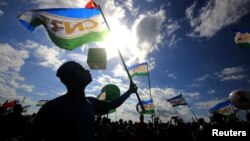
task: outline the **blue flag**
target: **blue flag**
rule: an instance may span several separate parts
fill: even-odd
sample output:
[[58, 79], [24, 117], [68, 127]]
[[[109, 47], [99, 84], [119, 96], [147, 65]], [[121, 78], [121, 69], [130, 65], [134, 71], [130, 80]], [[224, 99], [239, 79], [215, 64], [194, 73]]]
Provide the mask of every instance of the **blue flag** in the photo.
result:
[[139, 113], [144, 114], [153, 114], [154, 113], [153, 100], [151, 99], [143, 101], [142, 100], [142, 104], [145, 110], [146, 111], [142, 111], [142, 110], [139, 103], [136, 105], [136, 109]]
[[182, 94], [179, 95], [174, 97], [170, 99], [167, 99], [167, 101], [171, 103], [172, 107], [174, 107], [180, 105], [186, 105], [187, 104], [185, 99], [182, 95]]
[[216, 113], [215, 112], [219, 113], [223, 115], [230, 115], [234, 113], [234, 110], [232, 105], [231, 104], [230, 100], [228, 98], [228, 100], [221, 102], [215, 105], [209, 109], [209, 113], [212, 114]]
[[144, 63], [133, 65], [129, 67], [128, 68], [129, 72], [131, 76], [131, 77], [138, 76], [144, 76], [148, 75], [149, 71], [148, 73], [147, 62], [144, 62]]

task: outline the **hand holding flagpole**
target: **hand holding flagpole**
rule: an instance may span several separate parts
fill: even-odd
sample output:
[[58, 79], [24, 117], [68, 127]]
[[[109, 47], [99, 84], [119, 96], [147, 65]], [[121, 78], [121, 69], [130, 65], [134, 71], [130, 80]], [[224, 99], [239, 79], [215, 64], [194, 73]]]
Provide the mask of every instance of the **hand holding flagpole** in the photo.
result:
[[[130, 81], [131, 86], [132, 85], [134, 85], [133, 81], [130, 75], [124, 60], [121, 53], [119, 49], [118, 48], [118, 52], [121, 59], [124, 67], [126, 71]], [[104, 19], [105, 23], [106, 24], [109, 31], [111, 31], [106, 19], [100, 6], [93, 1], [95, 5], [99, 8], [102, 15]], [[137, 91], [136, 90], [136, 95], [140, 105], [143, 111], [145, 111], [144, 107], [143, 106], [142, 102]]]

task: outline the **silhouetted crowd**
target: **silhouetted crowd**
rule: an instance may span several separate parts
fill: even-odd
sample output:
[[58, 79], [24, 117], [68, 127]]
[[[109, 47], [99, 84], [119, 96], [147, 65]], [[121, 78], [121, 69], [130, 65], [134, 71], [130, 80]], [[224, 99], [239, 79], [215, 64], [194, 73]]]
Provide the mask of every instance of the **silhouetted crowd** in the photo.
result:
[[[164, 123], [161, 122], [156, 118], [153, 123], [151, 122], [145, 123], [143, 115], [140, 115], [140, 122], [134, 122], [130, 120], [126, 121], [121, 119], [118, 121], [112, 121], [108, 118], [104, 116], [97, 116], [95, 119], [94, 140], [97, 141], [153, 141], [168, 140], [173, 141], [182, 139], [195, 141], [202, 140], [213, 139], [212, 133], [212, 129], [217, 129], [220, 131], [246, 131], [246, 138], [250, 136], [250, 115], [249, 113], [246, 115], [247, 121], [240, 121], [237, 119], [226, 120], [223, 115], [216, 113], [211, 117], [211, 121], [209, 123], [205, 122], [203, 118], [197, 119], [199, 121], [193, 120], [193, 122], [187, 123], [183, 122], [183, 120], [176, 117], [171, 118], [171, 121]], [[22, 115], [22, 106], [19, 104], [17, 104], [11, 113], [5, 113], [5, 110], [1, 108], [0, 113], [0, 141], [21, 141], [25, 140], [25, 135], [33, 119], [35, 118], [36, 114], [30, 115]]]

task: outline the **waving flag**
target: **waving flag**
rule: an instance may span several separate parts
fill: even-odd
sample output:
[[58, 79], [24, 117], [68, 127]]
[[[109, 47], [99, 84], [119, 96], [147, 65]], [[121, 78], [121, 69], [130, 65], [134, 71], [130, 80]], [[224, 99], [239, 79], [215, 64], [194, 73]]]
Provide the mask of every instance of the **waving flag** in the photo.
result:
[[98, 5], [94, 3], [96, 2], [92, 1], [94, 0], [90, 0], [85, 6], [85, 8], [98, 8]]
[[147, 62], [145, 62], [140, 64], [139, 64], [128, 67], [129, 72], [131, 76], [131, 77], [138, 76], [144, 76], [148, 75], [149, 71], [148, 73]]
[[42, 9], [26, 11], [19, 16], [18, 17], [19, 20], [28, 30], [33, 31], [37, 26], [42, 25], [45, 27], [51, 40], [59, 47], [64, 49], [71, 50], [84, 44], [91, 43], [89, 42], [99, 41], [103, 40], [105, 36], [108, 32], [108, 30], [102, 15], [99, 9], [77, 8], [57, 8], [53, 9]]
[[170, 99], [167, 99], [167, 101], [171, 103], [172, 107], [174, 107], [180, 105], [186, 105], [187, 104], [185, 99], [182, 95], [182, 94], [179, 95], [174, 97]]
[[234, 113], [234, 110], [231, 104], [230, 100], [225, 100], [227, 101], [224, 101], [215, 105], [209, 109], [210, 114], [212, 114], [216, 112], [224, 115], [230, 115]]
[[48, 102], [50, 100], [39, 100], [37, 104], [35, 105], [38, 106], [42, 106]]
[[148, 99], [150, 100], [142, 101], [143, 108], [144, 106], [145, 111], [142, 111], [141, 106], [140, 108], [139, 102], [136, 106], [136, 109], [139, 113], [144, 114], [150, 114], [154, 113], [153, 103], [152, 99]]
[[233, 31], [236, 33], [235, 38], [235, 42], [238, 46], [239, 47], [243, 48], [246, 47], [250, 48], [250, 30], [240, 29], [238, 30]]
[[15, 100], [8, 102], [8, 99], [1, 107], [8, 109], [8, 108], [12, 108], [17, 104], [17, 100]]

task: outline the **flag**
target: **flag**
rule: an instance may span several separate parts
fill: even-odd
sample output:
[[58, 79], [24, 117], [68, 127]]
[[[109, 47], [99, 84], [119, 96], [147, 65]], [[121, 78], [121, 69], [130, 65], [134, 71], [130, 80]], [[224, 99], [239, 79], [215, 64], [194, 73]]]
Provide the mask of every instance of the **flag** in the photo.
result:
[[144, 76], [148, 75], [149, 71], [148, 73], [147, 62], [145, 62], [140, 64], [129, 66], [131, 67], [128, 67], [129, 72], [131, 76], [131, 77], [138, 76]]
[[145, 111], [142, 111], [141, 107], [139, 103], [137, 103], [136, 108], [137, 111], [142, 114], [153, 114], [154, 112], [153, 104], [153, 100], [152, 99], [148, 99], [150, 100], [142, 101], [143, 108], [144, 106]]
[[167, 101], [171, 103], [172, 107], [174, 107], [180, 105], [186, 105], [187, 104], [185, 99], [182, 95], [182, 94], [179, 95], [174, 97], [170, 99], [167, 99]]
[[229, 115], [234, 114], [234, 110], [229, 99], [228, 100], [221, 102], [215, 105], [209, 109], [209, 113], [212, 114], [216, 113], [215, 112], [219, 113], [223, 115]]
[[42, 106], [48, 102], [48, 100], [39, 100], [37, 104], [35, 105], [38, 106]]
[[92, 0], [90, 0], [85, 6], [85, 8], [91, 8], [89, 9], [94, 8], [98, 8], [98, 5]]
[[10, 102], [7, 101], [1, 106], [6, 109], [14, 107], [17, 103], [17, 100], [14, 100]]
[[237, 29], [239, 30], [234, 30], [234, 31], [236, 35], [235, 34], [235, 39], [234, 39], [236, 44], [237, 44], [238, 47], [242, 48], [246, 47], [250, 48], [250, 30], [242, 29]]
[[20, 23], [29, 30], [32, 31], [39, 25], [44, 25], [47, 31], [49, 36], [54, 43], [59, 47], [68, 50], [72, 50], [84, 44], [92, 42], [99, 41], [103, 40], [105, 36], [108, 32], [108, 29], [106, 25], [103, 17], [99, 9], [77, 8], [55, 8], [53, 9], [45, 9], [31, 10], [24, 12], [18, 16]]

